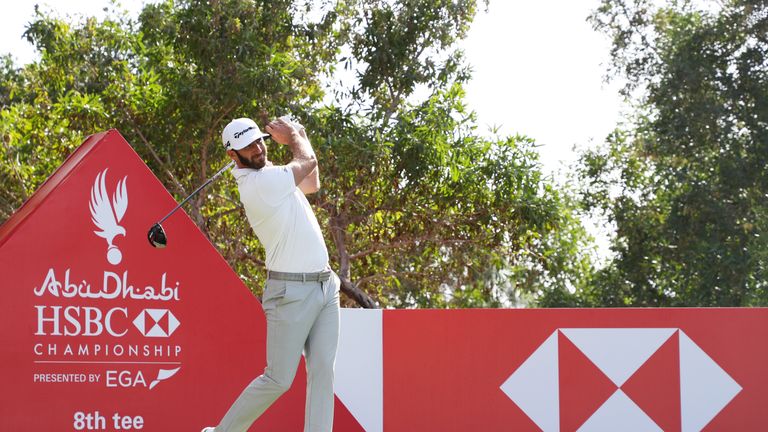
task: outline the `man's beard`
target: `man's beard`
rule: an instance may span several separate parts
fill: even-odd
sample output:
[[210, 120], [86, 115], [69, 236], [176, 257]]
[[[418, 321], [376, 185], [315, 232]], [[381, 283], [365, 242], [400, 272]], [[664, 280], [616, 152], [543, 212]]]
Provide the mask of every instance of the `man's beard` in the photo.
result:
[[237, 151], [235, 151], [239, 160], [241, 164], [249, 168], [258, 170], [264, 167], [266, 163], [266, 157], [264, 153], [261, 153], [258, 160], [254, 160], [248, 159], [244, 157]]

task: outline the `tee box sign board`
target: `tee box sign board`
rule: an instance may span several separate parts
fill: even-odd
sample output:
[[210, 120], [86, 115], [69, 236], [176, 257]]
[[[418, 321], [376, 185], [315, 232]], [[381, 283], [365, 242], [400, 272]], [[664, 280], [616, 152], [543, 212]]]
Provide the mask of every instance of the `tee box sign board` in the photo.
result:
[[[147, 240], [147, 230], [177, 203], [116, 129], [90, 136], [12, 217], [0, 227], [0, 315], [4, 318], [0, 337], [0, 374], [3, 390], [0, 399], [0, 430], [18, 431], [113, 430], [194, 431], [217, 423], [244, 387], [265, 369], [265, 318], [259, 302], [185, 213], [179, 210], [163, 224], [171, 237], [166, 249], [154, 249]], [[253, 430], [300, 430], [303, 424], [305, 376], [301, 365], [293, 387], [255, 424]], [[351, 419], [342, 407], [337, 408], [339, 425]]]

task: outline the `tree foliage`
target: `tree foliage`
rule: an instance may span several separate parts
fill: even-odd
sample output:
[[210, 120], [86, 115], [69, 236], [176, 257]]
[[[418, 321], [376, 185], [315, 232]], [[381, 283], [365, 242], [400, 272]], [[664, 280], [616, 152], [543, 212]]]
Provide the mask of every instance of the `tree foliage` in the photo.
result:
[[763, 2], [732, 0], [718, 3], [678, 1], [658, 7], [656, 3], [643, 0], [604, 0], [591, 22], [613, 39], [613, 76], [626, 80], [625, 94], [634, 98], [637, 109], [630, 127], [611, 134], [604, 148], [583, 154], [579, 173], [584, 184], [583, 201], [587, 208], [603, 211], [616, 225], [617, 231], [612, 247], [616, 258], [596, 276], [594, 287], [582, 293], [578, 301], [608, 305], [679, 306], [739, 306], [768, 304], [767, 265], [768, 171], [768, 5]]
[[[3, 146], [0, 218], [6, 219], [89, 133], [117, 127], [173, 194], [180, 199], [225, 162], [218, 135], [229, 119], [246, 115], [262, 122], [290, 111], [305, 124], [320, 161], [322, 190], [310, 198], [326, 234], [334, 268], [339, 270], [347, 304], [393, 307], [410, 306], [446, 307], [493, 306], [534, 301], [544, 293], [584, 287], [591, 270], [584, 233], [575, 217], [571, 201], [542, 177], [533, 142], [525, 137], [482, 137], [477, 131], [474, 116], [465, 106], [463, 85], [470, 73], [454, 43], [465, 35], [478, 7], [474, 0], [416, 0], [412, 1], [348, 0], [310, 2], [225, 0], [183, 0], [146, 5], [137, 20], [114, 12], [105, 21], [61, 19], [40, 11], [25, 34], [42, 55], [37, 62], [17, 68], [6, 57], [0, 65], [0, 130]], [[263, 276], [263, 250], [246, 222], [233, 180], [217, 181], [187, 206], [188, 212], [245, 282], [258, 294]], [[271, 145], [272, 159], [286, 160], [288, 153]], [[343, 82], [330, 88], [325, 84], [344, 69]]]

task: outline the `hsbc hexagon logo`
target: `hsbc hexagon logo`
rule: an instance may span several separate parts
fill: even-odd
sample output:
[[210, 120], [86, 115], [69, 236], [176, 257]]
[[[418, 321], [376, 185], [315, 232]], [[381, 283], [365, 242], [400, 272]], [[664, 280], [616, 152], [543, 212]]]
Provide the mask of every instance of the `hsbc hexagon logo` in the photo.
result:
[[499, 388], [544, 432], [637, 431], [701, 431], [743, 388], [688, 336], [678, 328], [561, 328], [551, 334], [508, 378]]
[[170, 337], [180, 324], [177, 318], [168, 309], [145, 309], [134, 319], [133, 323], [138, 330], [146, 337]]

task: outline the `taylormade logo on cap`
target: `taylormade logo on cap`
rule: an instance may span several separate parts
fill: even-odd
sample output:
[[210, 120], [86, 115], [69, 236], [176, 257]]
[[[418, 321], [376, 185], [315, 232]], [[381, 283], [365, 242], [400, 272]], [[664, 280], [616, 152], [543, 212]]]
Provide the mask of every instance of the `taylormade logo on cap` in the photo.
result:
[[234, 134], [234, 138], [237, 139], [244, 134], [249, 131], [255, 129], [254, 127], [249, 127], [243, 130], [244, 131], [237, 132]]
[[257, 139], [268, 137], [269, 134], [261, 132], [257, 124], [252, 120], [248, 118], [238, 118], [230, 122], [224, 129], [222, 133], [222, 141], [225, 149], [239, 150], [247, 146]]

